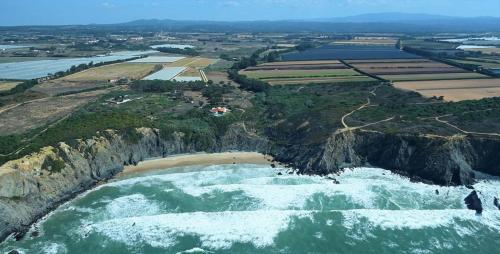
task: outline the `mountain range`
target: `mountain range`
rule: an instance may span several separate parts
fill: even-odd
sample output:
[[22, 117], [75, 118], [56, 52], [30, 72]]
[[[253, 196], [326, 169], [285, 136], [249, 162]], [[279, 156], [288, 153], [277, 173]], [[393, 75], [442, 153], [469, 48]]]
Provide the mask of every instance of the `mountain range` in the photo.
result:
[[426, 33], [431, 32], [435, 33], [452, 32], [500, 32], [500, 17], [461, 17], [421, 14], [397, 13], [374, 13], [354, 16], [340, 17], [322, 19], [282, 20], [234, 21], [210, 21], [145, 19], [119, 24], [117, 25], [129, 27], [155, 28], [165, 30], [182, 31], [245, 32], [361, 32]]

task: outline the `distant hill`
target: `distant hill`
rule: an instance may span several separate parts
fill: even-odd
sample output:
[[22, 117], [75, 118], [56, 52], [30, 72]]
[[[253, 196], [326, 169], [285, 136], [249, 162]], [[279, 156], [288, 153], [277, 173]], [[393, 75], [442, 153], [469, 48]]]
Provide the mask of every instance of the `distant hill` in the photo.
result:
[[422, 14], [414, 13], [407, 13], [389, 12], [387, 13], [371, 13], [352, 16], [340, 17], [324, 19], [319, 19], [315, 21], [338, 22], [362, 23], [393, 22], [409, 22], [439, 20], [452, 20], [457, 18], [455, 17], [439, 15]]
[[131, 27], [156, 28], [164, 30], [185, 31], [242, 32], [351, 32], [383, 32], [406, 33], [449, 32], [500, 32], [500, 18], [492, 17], [457, 17], [423, 14], [391, 13], [375, 13], [354, 16], [309, 20], [254, 21], [239, 21], [235, 22], [217, 21], [190, 21], [146, 19], [119, 24], [117, 25]]
[[[67, 29], [74, 28], [112, 30], [118, 27], [133, 30], [184, 32], [247, 32], [251, 33], [260, 32], [289, 32], [346, 33], [411, 33], [415, 34], [432, 33], [473, 33], [500, 32], [500, 18], [494, 17], [457, 17], [422, 14], [392, 13], [373, 13], [354, 16], [307, 20], [249, 21], [206, 21], [159, 19], [143, 19], [119, 24], [101, 25], [96, 24], [71, 26], [59, 26]], [[38, 29], [42, 27], [30, 26], [16, 27], [16, 29], [29, 29], [34, 28]], [[0, 26], [0, 32], [9, 28]], [[45, 26], [49, 28], [53, 26]]]

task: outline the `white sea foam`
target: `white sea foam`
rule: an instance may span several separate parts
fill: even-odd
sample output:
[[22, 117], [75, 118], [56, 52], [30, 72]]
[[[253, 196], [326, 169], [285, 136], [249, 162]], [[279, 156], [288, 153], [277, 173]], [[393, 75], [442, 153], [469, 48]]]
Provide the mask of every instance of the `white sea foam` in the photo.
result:
[[113, 201], [106, 205], [106, 213], [108, 218], [124, 218], [129, 217], [150, 215], [154, 215], [159, 213], [160, 209], [158, 204], [148, 199], [142, 194], [135, 194], [131, 195], [120, 197], [113, 200]]
[[153, 216], [144, 216], [110, 220], [91, 225], [94, 232], [97, 232], [113, 240], [136, 246], [143, 243], [156, 247], [168, 248], [176, 244], [176, 236], [193, 235], [199, 237], [203, 247], [214, 249], [226, 249], [231, 247], [235, 243], [250, 243], [258, 247], [273, 246], [275, 236], [279, 233], [287, 228], [290, 221], [293, 216], [303, 217], [309, 215], [307, 212], [297, 211], [243, 211], [241, 212], [229, 212], [207, 213], [203, 212], [170, 214], [165, 214]]
[[384, 229], [411, 229], [434, 228], [448, 226], [452, 228], [454, 227], [461, 233], [465, 235], [469, 235], [473, 233], [462, 228], [455, 222], [460, 221], [465, 221], [480, 224], [495, 230], [500, 230], [500, 213], [486, 213], [481, 216], [477, 216], [474, 211], [464, 209], [446, 210], [382, 210], [362, 209], [360, 210], [355, 210], [341, 211], [344, 218], [343, 224], [346, 228], [351, 229], [356, 225], [364, 223], [364, 218], [370, 223], [369, 227], [374, 226]]
[[41, 252], [41, 253], [48, 254], [61, 254], [68, 253], [68, 252], [65, 246], [57, 243], [48, 243], [46, 246], [42, 247]]
[[259, 200], [262, 208], [269, 209], [276, 209], [303, 208], [307, 200], [311, 198], [315, 194], [322, 194], [331, 197], [341, 194], [353, 199], [353, 203], [357, 203], [362, 204], [367, 207], [372, 207], [373, 193], [371, 192], [362, 185], [351, 186], [349, 185], [335, 185], [329, 182], [323, 184], [282, 185], [252, 185], [242, 184], [220, 185], [216, 185], [201, 187], [186, 187], [182, 189], [185, 193], [194, 196], [199, 196], [219, 191], [226, 192], [231, 192], [242, 191], [247, 196]]
[[180, 252], [175, 253], [178, 254], [189, 254], [196, 253], [203, 254], [208, 253], [212, 253], [214, 252], [207, 251], [201, 248], [194, 248]]
[[202, 171], [183, 173], [153, 175], [131, 178], [110, 183], [102, 186], [103, 187], [107, 186], [122, 187], [132, 186], [138, 184], [149, 185], [153, 183], [170, 182], [174, 182], [180, 186], [199, 186], [212, 184], [225, 183], [229, 181], [240, 181], [244, 179], [249, 179], [258, 177], [275, 175], [273, 170], [269, 167], [250, 165], [216, 165], [201, 168]]

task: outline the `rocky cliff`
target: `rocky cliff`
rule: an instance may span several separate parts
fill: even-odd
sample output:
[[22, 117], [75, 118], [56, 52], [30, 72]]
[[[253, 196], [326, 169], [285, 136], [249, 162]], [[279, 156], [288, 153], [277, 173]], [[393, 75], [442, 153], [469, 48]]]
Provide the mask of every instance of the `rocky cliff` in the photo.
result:
[[444, 185], [473, 183], [476, 170], [500, 177], [500, 140], [466, 137], [450, 137], [410, 136], [361, 131], [336, 133], [324, 139], [320, 144], [308, 145], [277, 143], [247, 132], [244, 125], [232, 125], [222, 137], [212, 138], [209, 146], [188, 142], [182, 133], [175, 133], [166, 139], [161, 137], [159, 131], [152, 129], [138, 129], [138, 140], [128, 138], [113, 131], [102, 132], [90, 139], [76, 141], [69, 144], [61, 143], [53, 147], [48, 147], [35, 154], [7, 163], [0, 167], [0, 236], [0, 240], [12, 233], [23, 232], [32, 223], [62, 202], [123, 170], [124, 165], [135, 164], [147, 158], [202, 151], [210, 152], [237, 151], [254, 151], [271, 154], [280, 162], [287, 163], [307, 174], [325, 174], [335, 172], [345, 167], [368, 166], [380, 167], [408, 175], [415, 179]]
[[477, 172], [487, 173], [491, 175], [500, 176], [500, 139], [483, 138], [466, 136], [445, 137], [422, 135], [423, 136], [389, 134], [359, 130], [354, 132], [335, 133], [328, 137], [324, 143], [317, 147], [304, 147], [298, 146], [277, 148], [272, 153], [278, 161], [287, 162], [300, 169], [302, 173], [313, 174], [326, 174], [336, 172], [340, 169], [349, 167], [368, 166], [384, 168], [410, 177], [414, 180], [442, 185], [465, 185], [473, 183]]
[[[0, 167], [0, 221], [0, 239], [3, 239], [12, 233], [24, 232], [28, 226], [62, 202], [85, 190], [90, 188], [99, 182], [108, 179], [123, 170], [124, 166], [135, 164], [147, 158], [201, 151], [196, 143], [186, 143], [182, 133], [175, 133], [166, 140], [160, 137], [159, 131], [145, 128], [137, 130], [140, 136], [138, 140], [131, 141], [111, 130], [102, 133], [91, 139], [75, 141], [71, 144], [61, 143], [53, 147], [46, 147], [39, 152], [18, 160], [8, 162]], [[263, 151], [267, 146], [266, 140], [247, 133], [242, 126], [235, 125], [222, 137], [213, 139], [211, 147], [203, 149], [207, 152], [218, 152], [235, 150], [246, 151]]]

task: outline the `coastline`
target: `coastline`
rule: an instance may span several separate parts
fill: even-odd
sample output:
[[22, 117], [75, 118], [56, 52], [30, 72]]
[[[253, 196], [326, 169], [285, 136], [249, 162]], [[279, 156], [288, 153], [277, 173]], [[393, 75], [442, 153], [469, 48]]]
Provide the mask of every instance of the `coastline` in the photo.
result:
[[169, 157], [145, 160], [134, 166], [125, 166], [123, 171], [114, 177], [128, 176], [137, 173], [142, 173], [155, 170], [168, 169], [176, 167], [180, 167], [200, 165], [207, 166], [225, 164], [266, 164], [270, 165], [273, 164], [273, 157], [255, 152], [225, 152], [221, 153], [203, 153], [185, 154], [170, 156]]

